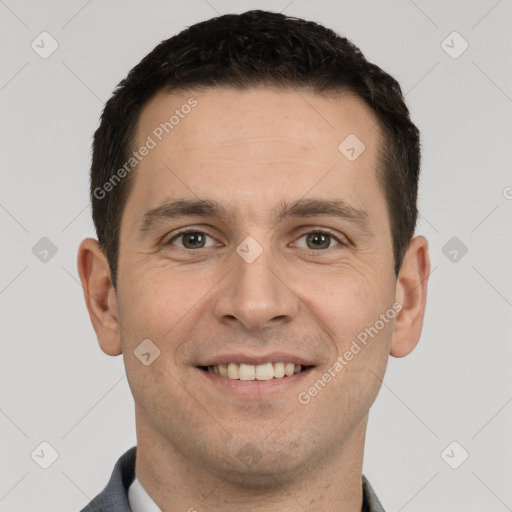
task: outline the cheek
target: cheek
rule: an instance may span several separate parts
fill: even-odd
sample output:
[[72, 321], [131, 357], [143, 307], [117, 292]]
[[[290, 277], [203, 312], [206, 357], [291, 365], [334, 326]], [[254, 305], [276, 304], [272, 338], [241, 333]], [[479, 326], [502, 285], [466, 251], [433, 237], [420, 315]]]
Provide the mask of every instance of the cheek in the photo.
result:
[[[132, 392], [141, 394], [140, 387], [144, 385], [144, 372], [150, 369], [153, 386], [177, 386], [173, 393], [180, 394], [180, 386], [174, 381], [189, 355], [190, 345], [188, 341], [207, 314], [205, 310], [208, 304], [208, 290], [212, 289], [216, 281], [212, 272], [207, 276], [203, 273], [189, 271], [186, 275], [165, 261], [157, 264], [141, 266], [123, 291], [123, 306], [120, 320], [126, 328], [122, 333], [123, 352], [128, 376], [135, 380], [142, 379]], [[160, 352], [154, 363], [145, 368], [134, 355], [134, 350], [146, 339], [151, 340]]]
[[165, 341], [170, 333], [184, 318], [193, 314], [205, 293], [205, 282], [192, 274], [182, 275], [165, 261], [156, 265], [140, 265], [132, 279], [126, 281], [128, 284], [123, 291], [123, 318], [129, 327], [131, 331], [149, 338], [154, 337], [155, 340]]
[[391, 305], [392, 291], [387, 284], [375, 276], [375, 268], [348, 266], [325, 275], [318, 275], [305, 281], [302, 276], [303, 286], [299, 286], [301, 300], [311, 309], [337, 334], [354, 335], [360, 329], [375, 321]]
[[[341, 368], [338, 364], [334, 386], [330, 390], [343, 389], [338, 398], [347, 402], [343, 405], [348, 408], [350, 401], [362, 399], [373, 401], [380, 386], [380, 381], [384, 374], [388, 358], [395, 315], [392, 305], [394, 301], [394, 290], [391, 280], [378, 279], [374, 269], [353, 268], [330, 280], [316, 281], [317, 286], [304, 289], [303, 298], [318, 319], [319, 325], [323, 325], [332, 343], [332, 348], [329, 358], [329, 366], [333, 365], [340, 355], [343, 359]], [[348, 386], [344, 385], [348, 380], [352, 383]]]

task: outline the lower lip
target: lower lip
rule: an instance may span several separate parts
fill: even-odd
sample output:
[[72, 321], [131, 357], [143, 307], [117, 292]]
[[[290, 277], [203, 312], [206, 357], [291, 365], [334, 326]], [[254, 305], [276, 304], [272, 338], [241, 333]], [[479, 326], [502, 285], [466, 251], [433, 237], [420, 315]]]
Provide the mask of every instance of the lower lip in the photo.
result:
[[211, 384], [220, 387], [224, 390], [244, 398], [267, 398], [272, 395], [281, 394], [285, 392], [300, 382], [311, 373], [314, 368], [313, 366], [299, 373], [285, 377], [259, 381], [259, 380], [246, 381], [226, 378], [216, 374], [205, 371], [199, 368], [196, 368], [204, 377], [208, 379]]

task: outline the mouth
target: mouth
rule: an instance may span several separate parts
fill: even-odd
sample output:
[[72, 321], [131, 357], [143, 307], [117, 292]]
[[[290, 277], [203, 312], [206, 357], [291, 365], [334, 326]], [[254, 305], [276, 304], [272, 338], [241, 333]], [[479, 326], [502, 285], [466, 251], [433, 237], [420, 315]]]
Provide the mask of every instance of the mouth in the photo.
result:
[[306, 372], [314, 366], [312, 365], [307, 365], [290, 362], [281, 362], [268, 362], [260, 364], [253, 364], [232, 362], [197, 367], [201, 370], [212, 375], [217, 375], [223, 379], [243, 381], [264, 381], [288, 379], [296, 375]]

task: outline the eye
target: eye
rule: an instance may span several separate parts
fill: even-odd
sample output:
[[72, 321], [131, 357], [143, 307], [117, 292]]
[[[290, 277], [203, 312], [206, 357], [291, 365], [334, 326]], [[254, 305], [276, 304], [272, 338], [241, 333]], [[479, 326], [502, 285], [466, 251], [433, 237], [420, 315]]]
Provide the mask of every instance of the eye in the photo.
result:
[[333, 246], [332, 242], [335, 241], [334, 246], [339, 245], [345, 245], [336, 237], [332, 234], [328, 232], [320, 230], [312, 231], [308, 233], [303, 234], [298, 240], [305, 238], [306, 246], [298, 246], [305, 249], [316, 250], [324, 250], [329, 248]]
[[[190, 250], [199, 249], [215, 246], [215, 241], [212, 237], [201, 231], [192, 229], [187, 229], [176, 234], [165, 243], [165, 245], [174, 245], [181, 248]], [[329, 232], [321, 230], [315, 230], [304, 234], [297, 240], [305, 239], [305, 245], [296, 242], [295, 245], [300, 248], [317, 251], [320, 250], [325, 250], [338, 245], [346, 245], [340, 239]], [[207, 239], [213, 241], [207, 246]]]
[[[195, 230], [187, 230], [179, 233], [174, 236], [166, 242], [166, 245], [176, 245], [179, 247], [186, 249], [201, 249], [207, 247], [206, 242], [207, 238], [214, 240], [213, 238], [203, 232]], [[181, 239], [181, 245], [173, 243], [176, 241]], [[216, 244], [210, 244], [211, 246]]]

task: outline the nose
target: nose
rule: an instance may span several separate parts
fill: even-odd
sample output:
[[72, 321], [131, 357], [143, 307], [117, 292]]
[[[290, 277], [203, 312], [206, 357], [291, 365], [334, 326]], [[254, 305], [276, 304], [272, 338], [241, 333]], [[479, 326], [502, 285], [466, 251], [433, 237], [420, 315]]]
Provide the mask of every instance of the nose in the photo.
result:
[[214, 306], [214, 314], [220, 323], [243, 326], [246, 330], [255, 331], [287, 323], [297, 316], [299, 309], [299, 299], [292, 290], [292, 284], [286, 281], [286, 272], [277, 266], [270, 247], [266, 247], [260, 255], [252, 262], [246, 261], [235, 252], [233, 254], [233, 267], [219, 287], [217, 299]]

